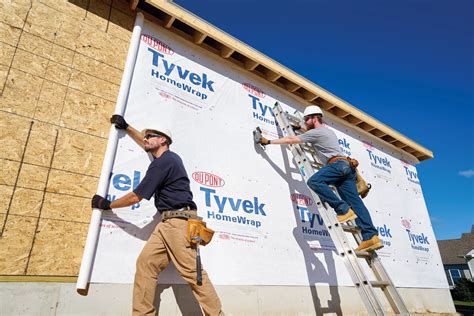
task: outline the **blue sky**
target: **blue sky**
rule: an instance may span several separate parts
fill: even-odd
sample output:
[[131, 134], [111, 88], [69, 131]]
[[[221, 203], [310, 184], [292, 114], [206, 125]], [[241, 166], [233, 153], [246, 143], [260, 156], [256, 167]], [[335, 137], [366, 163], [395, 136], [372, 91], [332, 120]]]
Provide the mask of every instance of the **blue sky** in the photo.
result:
[[309, 0], [305, 1], [242, 1], [231, 0], [193, 1], [177, 0], [176, 3], [305, 77], [395, 129], [434, 152], [434, 159], [423, 162], [417, 166], [425, 198], [437, 239], [459, 238], [463, 232], [470, 232], [474, 220], [474, 1], [431, 1], [427, 0], [391, 1], [360, 0], [354, 1]]

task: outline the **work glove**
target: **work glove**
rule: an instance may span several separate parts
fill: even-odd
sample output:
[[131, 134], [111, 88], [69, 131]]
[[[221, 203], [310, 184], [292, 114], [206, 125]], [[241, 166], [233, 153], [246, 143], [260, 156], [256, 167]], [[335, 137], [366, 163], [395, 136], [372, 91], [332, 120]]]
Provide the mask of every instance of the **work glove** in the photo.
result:
[[110, 119], [111, 124], [115, 124], [115, 127], [118, 129], [127, 129], [129, 125], [121, 115], [114, 114]]
[[260, 139], [259, 143], [262, 145], [266, 145], [270, 144], [270, 140], [269, 140], [262, 136]]
[[110, 207], [111, 201], [108, 200], [96, 194], [97, 195], [94, 195], [91, 201], [91, 205], [93, 209], [95, 208], [104, 210], [108, 210], [112, 209]]
[[253, 132], [254, 139], [255, 143], [263, 145], [267, 145], [270, 144], [270, 140], [267, 139], [262, 136], [262, 132], [260, 128], [258, 126]]
[[291, 129], [292, 127], [293, 131], [297, 131], [301, 129], [302, 128], [300, 124], [298, 123], [290, 123], [291, 125]]

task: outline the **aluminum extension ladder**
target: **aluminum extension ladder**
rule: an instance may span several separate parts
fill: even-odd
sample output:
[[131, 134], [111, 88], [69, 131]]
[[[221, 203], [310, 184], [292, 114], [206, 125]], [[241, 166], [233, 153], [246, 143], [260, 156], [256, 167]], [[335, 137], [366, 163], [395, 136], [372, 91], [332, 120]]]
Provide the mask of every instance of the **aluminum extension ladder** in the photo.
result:
[[[359, 245], [362, 239], [360, 231], [351, 220], [348, 224], [340, 224], [333, 209], [328, 205], [320, 200], [317, 194], [310, 189], [311, 193], [338, 253], [341, 257], [367, 310], [369, 315], [385, 315], [384, 308], [377, 295], [374, 288], [381, 288], [382, 292], [391, 306], [393, 313], [403, 315], [409, 315], [408, 310], [388, 274], [384, 268], [380, 259], [375, 252], [369, 252], [365, 251], [357, 252], [350, 246], [346, 232], [351, 233]], [[323, 165], [318, 159], [312, 146], [308, 144], [294, 144], [289, 146], [292, 153], [305, 182]], [[293, 116], [283, 111], [281, 105], [277, 102], [273, 108], [273, 112], [278, 123], [283, 132], [288, 136], [292, 136], [297, 135], [289, 123], [301, 123], [302, 119], [299, 113]], [[361, 265], [367, 264], [376, 278], [376, 280], [369, 280], [366, 275]]]

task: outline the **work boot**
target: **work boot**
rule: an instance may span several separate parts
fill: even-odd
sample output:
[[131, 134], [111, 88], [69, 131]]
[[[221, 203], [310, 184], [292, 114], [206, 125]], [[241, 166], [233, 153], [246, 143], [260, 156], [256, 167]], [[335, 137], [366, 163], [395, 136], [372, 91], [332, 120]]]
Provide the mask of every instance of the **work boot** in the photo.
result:
[[355, 250], [358, 251], [374, 251], [384, 247], [383, 244], [378, 235], [374, 235], [371, 239], [364, 241], [363, 240]]
[[347, 212], [345, 214], [341, 215], [337, 215], [337, 218], [340, 223], [344, 223], [350, 220], [353, 220], [357, 218], [357, 216], [351, 208], [349, 208]]

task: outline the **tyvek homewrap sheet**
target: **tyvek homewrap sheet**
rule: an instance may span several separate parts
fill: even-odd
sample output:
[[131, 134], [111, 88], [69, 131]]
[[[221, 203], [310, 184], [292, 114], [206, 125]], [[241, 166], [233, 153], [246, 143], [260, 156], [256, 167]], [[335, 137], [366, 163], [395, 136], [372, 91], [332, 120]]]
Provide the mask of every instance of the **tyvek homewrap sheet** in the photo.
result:
[[[352, 285], [352, 281], [337, 253], [311, 196], [286, 146], [268, 146], [265, 151], [253, 143], [252, 131], [259, 125], [269, 139], [282, 136], [270, 109], [277, 100], [290, 113], [303, 110], [304, 105], [292, 95], [190, 43], [162, 28], [145, 22], [125, 115], [126, 120], [136, 128], [171, 129], [173, 137], [172, 150], [182, 157], [189, 176], [199, 214], [216, 233], [210, 245], [201, 248], [203, 264], [215, 285], [306, 285], [311, 284]], [[374, 138], [359, 133], [327, 117], [328, 128], [334, 129], [345, 153], [359, 160], [361, 173], [373, 187], [365, 202], [386, 246], [378, 252], [396, 286], [448, 288], [435, 239], [415, 168], [408, 158], [382, 145]], [[151, 199], [130, 207], [103, 212], [100, 237], [93, 269], [92, 282], [118, 283], [133, 283], [136, 258], [160, 219]], [[109, 199], [116, 199], [133, 190], [143, 178], [151, 159], [124, 132], [119, 141], [109, 188]], [[184, 283], [171, 265], [160, 275], [159, 283]]]

